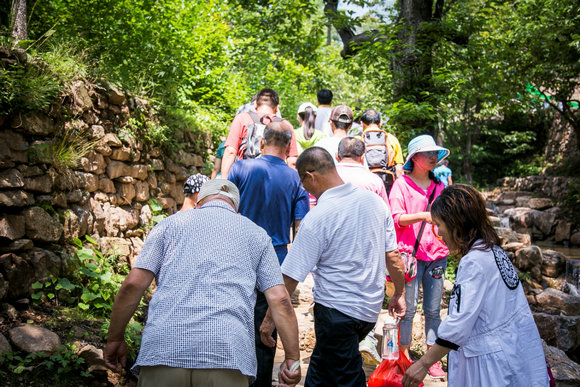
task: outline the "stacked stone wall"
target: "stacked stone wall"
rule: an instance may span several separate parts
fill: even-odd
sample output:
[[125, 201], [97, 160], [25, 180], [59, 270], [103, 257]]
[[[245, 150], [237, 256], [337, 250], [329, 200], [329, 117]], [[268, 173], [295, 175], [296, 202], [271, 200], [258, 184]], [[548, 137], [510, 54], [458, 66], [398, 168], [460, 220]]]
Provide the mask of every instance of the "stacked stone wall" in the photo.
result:
[[[183, 148], [170, 154], [147, 144], [139, 135], [132, 118], [139, 117], [155, 123], [156, 118], [147, 102], [126, 94], [113, 87], [104, 87], [81, 81], [73, 83], [47, 111], [38, 113], [22, 113], [0, 117], [0, 299], [16, 299], [29, 296], [31, 283], [63, 274], [68, 269], [70, 240], [88, 235], [97, 241], [102, 252], [106, 254], [114, 254], [131, 263], [143, 246], [145, 234], [152, 224], [151, 200], [155, 198], [167, 214], [174, 213], [183, 202], [183, 183], [190, 174], [201, 172], [204, 163], [201, 155], [193, 153], [193, 149], [206, 149], [212, 146], [209, 137], [195, 142], [192, 135], [184, 135]], [[74, 142], [71, 134], [85, 136], [81, 143], [90, 144], [91, 150], [69, 167], [63, 165], [66, 154], [54, 154], [65, 147], [59, 145]]]

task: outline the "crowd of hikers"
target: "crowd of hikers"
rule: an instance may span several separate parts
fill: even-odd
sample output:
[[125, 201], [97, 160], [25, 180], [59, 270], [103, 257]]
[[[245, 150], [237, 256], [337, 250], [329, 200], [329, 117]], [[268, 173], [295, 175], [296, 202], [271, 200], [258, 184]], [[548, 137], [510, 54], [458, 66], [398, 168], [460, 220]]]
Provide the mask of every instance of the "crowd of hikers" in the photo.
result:
[[[157, 286], [150, 303], [139, 354], [132, 370], [139, 375], [139, 386], [248, 386], [295, 385], [302, 380], [298, 325], [289, 296], [310, 273], [313, 278], [315, 344], [304, 381], [304, 386], [366, 386], [363, 363], [380, 364], [374, 327], [383, 304], [387, 279], [388, 313], [400, 322], [400, 355], [408, 358], [414, 320], [422, 287], [422, 305], [427, 352], [407, 369], [399, 385], [418, 386], [426, 376], [445, 378], [440, 359], [448, 354], [448, 385], [453, 386], [549, 386], [549, 378], [540, 338], [517, 274], [489, 220], [482, 194], [470, 186], [453, 183], [447, 161], [449, 150], [437, 144], [430, 135], [420, 135], [409, 141], [406, 158], [397, 138], [387, 131], [386, 119], [372, 108], [355, 117], [349, 105], [332, 106], [332, 91], [324, 89], [317, 92], [318, 106], [306, 101], [297, 108], [298, 129], [280, 115], [278, 93], [272, 89], [263, 89], [237, 111], [226, 140], [220, 145], [211, 179], [199, 174], [188, 178], [184, 187], [185, 200], [182, 209], [154, 227], [115, 300], [104, 355], [107, 366], [118, 371], [127, 363], [127, 349], [124, 339], [125, 328], [153, 280]], [[447, 261], [451, 252], [460, 260], [449, 304], [449, 316], [441, 323], [440, 311]], [[278, 335], [285, 351], [278, 375], [272, 375]]]

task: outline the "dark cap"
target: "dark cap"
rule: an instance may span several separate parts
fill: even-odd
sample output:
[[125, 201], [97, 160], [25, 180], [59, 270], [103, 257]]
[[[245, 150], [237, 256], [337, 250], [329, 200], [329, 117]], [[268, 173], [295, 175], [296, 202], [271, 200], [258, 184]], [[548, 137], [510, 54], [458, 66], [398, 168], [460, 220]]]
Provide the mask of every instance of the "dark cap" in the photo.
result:
[[190, 194], [197, 193], [200, 191], [201, 187], [209, 178], [206, 176], [200, 174], [197, 174], [189, 176], [184, 185], [184, 194]]
[[353, 119], [353, 113], [350, 107], [349, 107], [345, 105], [339, 105], [335, 107], [334, 107], [332, 111], [330, 116], [330, 120], [349, 124], [352, 123]]

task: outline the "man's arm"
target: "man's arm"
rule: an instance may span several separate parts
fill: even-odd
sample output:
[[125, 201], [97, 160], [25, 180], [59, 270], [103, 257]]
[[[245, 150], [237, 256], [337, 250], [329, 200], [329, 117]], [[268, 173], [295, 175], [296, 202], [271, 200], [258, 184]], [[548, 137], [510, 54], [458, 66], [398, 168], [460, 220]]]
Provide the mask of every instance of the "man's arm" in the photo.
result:
[[123, 367], [126, 363], [127, 350], [124, 338], [125, 330], [127, 325], [138, 306], [142, 296], [151, 283], [154, 277], [154, 273], [146, 269], [133, 268], [123, 283], [115, 299], [111, 315], [107, 341], [104, 352], [104, 359], [106, 366], [116, 372], [120, 371], [118, 364], [118, 359]]
[[389, 302], [388, 308], [389, 314], [401, 318], [405, 316], [406, 309], [405, 298], [405, 268], [398, 249], [393, 250], [385, 253], [386, 266], [390, 277], [395, 287], [395, 292]]
[[268, 312], [273, 320], [282, 341], [285, 353], [285, 359], [280, 370], [280, 376], [283, 382], [287, 384], [295, 384], [299, 382], [301, 377], [301, 373], [299, 369], [295, 372], [288, 371], [296, 361], [300, 361], [299, 341], [297, 319], [287, 289], [281, 285], [277, 285], [263, 291], [269, 306]]
[[453, 184], [452, 177], [450, 174], [448, 177], [448, 184], [449, 186]]
[[403, 175], [403, 164], [396, 164], [395, 167], [395, 174], [396, 178], [398, 178]]
[[237, 152], [235, 148], [230, 146], [227, 146], [224, 152], [221, 165], [221, 178], [226, 179], [227, 179], [229, 171], [232, 165], [235, 161], [236, 156]]
[[222, 158], [216, 158], [214, 162], [214, 167], [212, 171], [210, 179], [215, 179], [218, 173], [221, 172]]

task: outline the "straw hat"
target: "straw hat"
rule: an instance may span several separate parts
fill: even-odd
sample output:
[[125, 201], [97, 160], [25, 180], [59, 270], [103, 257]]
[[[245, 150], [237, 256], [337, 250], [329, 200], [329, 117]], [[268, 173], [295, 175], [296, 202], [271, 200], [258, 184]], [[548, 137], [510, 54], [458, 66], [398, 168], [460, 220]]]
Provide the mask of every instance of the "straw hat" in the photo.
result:
[[409, 142], [408, 147], [408, 155], [404, 164], [403, 169], [408, 170], [412, 170], [412, 157], [416, 154], [422, 152], [438, 151], [438, 156], [437, 163], [444, 159], [449, 155], [450, 151], [447, 149], [437, 145], [434, 140], [432, 136], [428, 135], [421, 135], [414, 138]]

